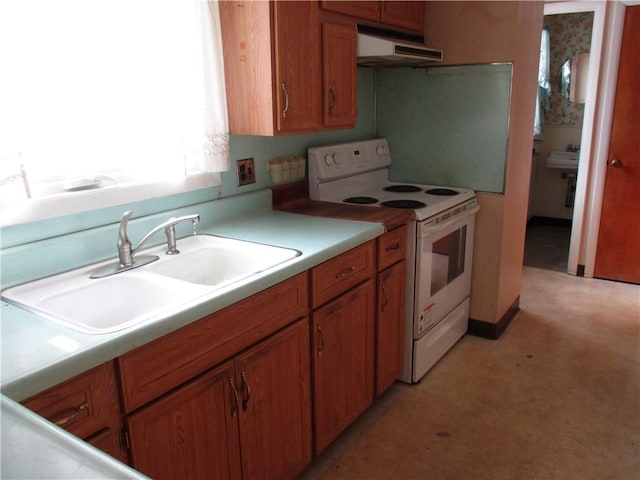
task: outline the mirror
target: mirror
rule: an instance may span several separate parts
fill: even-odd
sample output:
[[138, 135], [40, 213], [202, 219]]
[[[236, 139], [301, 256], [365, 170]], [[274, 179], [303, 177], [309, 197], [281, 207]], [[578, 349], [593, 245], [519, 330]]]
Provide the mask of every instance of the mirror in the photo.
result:
[[575, 103], [584, 103], [586, 96], [586, 89], [588, 76], [589, 58], [589, 53], [583, 53], [566, 60], [561, 67], [560, 78], [560, 91], [562, 96], [566, 99]]

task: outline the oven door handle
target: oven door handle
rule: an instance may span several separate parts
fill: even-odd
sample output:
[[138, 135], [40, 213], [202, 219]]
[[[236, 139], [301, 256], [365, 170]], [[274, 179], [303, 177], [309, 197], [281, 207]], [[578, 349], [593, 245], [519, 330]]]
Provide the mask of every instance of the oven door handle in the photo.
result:
[[418, 236], [422, 238], [428, 235], [431, 235], [446, 229], [451, 226], [451, 225], [467, 218], [470, 216], [474, 215], [479, 211], [480, 207], [477, 205], [456, 215], [452, 218], [442, 223], [436, 224], [432, 226], [424, 226], [418, 230]]

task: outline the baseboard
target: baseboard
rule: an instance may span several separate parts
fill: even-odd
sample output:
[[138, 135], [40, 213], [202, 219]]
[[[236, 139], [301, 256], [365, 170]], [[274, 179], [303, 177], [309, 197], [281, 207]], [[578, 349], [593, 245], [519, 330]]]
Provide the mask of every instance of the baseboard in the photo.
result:
[[572, 219], [567, 219], [550, 217], [540, 216], [534, 216], [527, 220], [527, 227], [535, 224], [539, 225], [556, 226], [566, 227], [571, 228], [572, 224]]
[[490, 339], [498, 339], [504, 332], [520, 309], [519, 304], [520, 297], [518, 296], [516, 299], [497, 323], [493, 323], [469, 318], [468, 333], [477, 336]]

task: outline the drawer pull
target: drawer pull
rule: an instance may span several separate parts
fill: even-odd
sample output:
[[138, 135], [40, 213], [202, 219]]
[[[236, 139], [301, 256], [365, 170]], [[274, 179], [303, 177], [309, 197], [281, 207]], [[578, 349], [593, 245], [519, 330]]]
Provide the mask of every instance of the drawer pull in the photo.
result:
[[246, 411], [248, 407], [248, 403], [250, 399], [251, 391], [251, 389], [249, 385], [244, 371], [241, 372], [242, 383], [243, 397], [243, 401], [242, 405], [243, 411]]
[[323, 351], [325, 346], [325, 339], [323, 331], [322, 331], [320, 326], [318, 324], [317, 329], [317, 330], [320, 335], [320, 339], [318, 349], [318, 357], [321, 357]]
[[382, 284], [382, 295], [383, 299], [381, 307], [381, 310], [384, 312], [389, 300], [388, 298], [386, 286], [386, 282], [385, 282], [383, 283]]
[[399, 249], [400, 249], [401, 245], [400, 241], [395, 243], [390, 245], [386, 247], [385, 251], [388, 252], [395, 251]]
[[81, 412], [83, 410], [88, 408], [88, 402], [85, 402], [72, 411], [67, 415], [53, 422], [58, 426], [63, 426], [74, 420]]
[[233, 377], [230, 377], [228, 380], [230, 386], [232, 390], [234, 403], [232, 407], [231, 414], [232, 417], [235, 417], [237, 414], [239, 401], [238, 400], [239, 396], [235, 384]]
[[285, 104], [282, 112], [282, 116], [284, 119], [287, 115], [287, 114], [289, 107], [289, 96], [286, 85], [284, 82], [281, 84], [281, 88], [284, 93], [285, 99]]
[[351, 266], [337, 273], [335, 276], [336, 279], [340, 279], [345, 278], [351, 275], [355, 272], [356, 268], [355, 266]]

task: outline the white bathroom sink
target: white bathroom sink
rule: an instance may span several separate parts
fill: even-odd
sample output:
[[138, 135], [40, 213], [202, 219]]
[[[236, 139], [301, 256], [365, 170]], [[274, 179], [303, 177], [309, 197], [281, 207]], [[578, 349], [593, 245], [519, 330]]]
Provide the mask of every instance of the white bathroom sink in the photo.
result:
[[211, 235], [197, 235], [177, 240], [177, 246], [181, 253], [169, 256], [164, 254], [165, 246], [155, 247], [141, 253], [158, 255], [160, 259], [154, 263], [103, 278], [92, 279], [88, 276], [101, 264], [88, 266], [7, 289], [2, 292], [3, 300], [82, 332], [92, 334], [109, 333], [125, 329], [175, 310], [191, 301], [280, 264], [300, 255], [300, 251]]
[[577, 170], [578, 166], [579, 152], [559, 151], [552, 151], [546, 160], [546, 164], [548, 168], [556, 168], [568, 170]]

